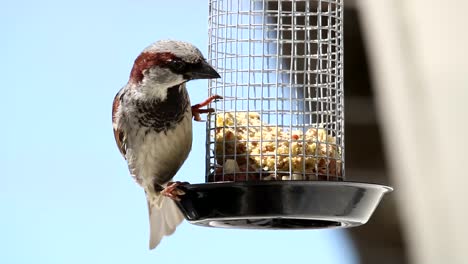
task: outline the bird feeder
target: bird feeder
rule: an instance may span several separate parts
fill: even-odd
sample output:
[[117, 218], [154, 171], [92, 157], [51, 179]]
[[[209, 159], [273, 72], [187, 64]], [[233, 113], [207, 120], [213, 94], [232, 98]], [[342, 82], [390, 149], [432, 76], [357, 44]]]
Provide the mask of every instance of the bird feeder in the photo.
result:
[[384, 194], [392, 189], [385, 186], [345, 181], [344, 101], [343, 80], [343, 0], [210, 0], [209, 13], [209, 46], [208, 60], [220, 74], [222, 78], [209, 81], [209, 95], [220, 95], [224, 98], [211, 104], [215, 112], [208, 115], [206, 139], [206, 183], [182, 186], [186, 192], [179, 204], [188, 221], [198, 225], [217, 227], [248, 228], [314, 228], [354, 226], [366, 223]]

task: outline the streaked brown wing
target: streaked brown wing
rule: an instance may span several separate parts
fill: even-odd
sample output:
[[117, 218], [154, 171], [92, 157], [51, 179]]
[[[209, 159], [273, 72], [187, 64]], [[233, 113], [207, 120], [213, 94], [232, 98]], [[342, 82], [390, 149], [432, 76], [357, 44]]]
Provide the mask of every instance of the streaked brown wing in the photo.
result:
[[116, 114], [120, 105], [120, 91], [115, 97], [113, 102], [112, 111], [112, 119], [114, 136], [116, 141], [116, 143], [121, 153], [126, 160], [126, 149], [125, 138], [125, 134], [116, 127], [118, 127], [117, 125]]

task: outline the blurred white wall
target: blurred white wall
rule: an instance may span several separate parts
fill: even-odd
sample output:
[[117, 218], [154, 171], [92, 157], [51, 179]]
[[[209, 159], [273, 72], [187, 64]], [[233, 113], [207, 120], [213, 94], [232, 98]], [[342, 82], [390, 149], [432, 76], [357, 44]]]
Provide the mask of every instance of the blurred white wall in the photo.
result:
[[437, 1], [433, 0], [355, 0], [362, 18], [367, 47], [370, 53], [370, 61], [373, 80], [375, 84], [377, 100], [383, 127], [384, 138], [390, 161], [396, 196], [402, 212], [406, 237], [409, 243], [411, 263], [434, 264], [446, 263], [455, 264], [468, 263], [468, 227], [465, 222], [468, 217], [468, 199], [467, 146], [468, 74], [468, 1], [460, 0]]

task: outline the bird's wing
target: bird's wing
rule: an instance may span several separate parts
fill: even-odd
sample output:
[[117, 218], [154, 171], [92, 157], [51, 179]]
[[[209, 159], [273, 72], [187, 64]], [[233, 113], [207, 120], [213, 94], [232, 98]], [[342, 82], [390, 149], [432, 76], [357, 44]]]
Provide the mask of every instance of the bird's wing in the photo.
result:
[[119, 109], [120, 103], [120, 91], [114, 98], [112, 109], [112, 120], [114, 136], [116, 141], [116, 143], [121, 153], [126, 160], [126, 137], [124, 132], [120, 129], [118, 124], [119, 120], [118, 121], [117, 113]]

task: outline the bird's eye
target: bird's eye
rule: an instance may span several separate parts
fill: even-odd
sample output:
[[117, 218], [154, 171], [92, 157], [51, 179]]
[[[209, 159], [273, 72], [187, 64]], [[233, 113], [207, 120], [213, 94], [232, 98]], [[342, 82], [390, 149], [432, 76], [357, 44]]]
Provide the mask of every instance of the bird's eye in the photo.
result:
[[168, 63], [170, 68], [174, 71], [174, 72], [179, 73], [183, 72], [186, 67], [186, 63], [184, 61], [176, 59], [173, 59]]

